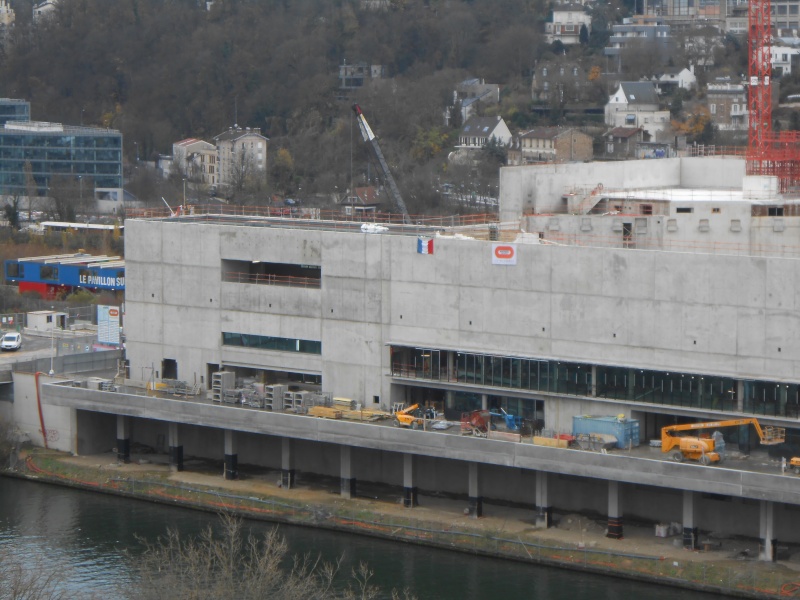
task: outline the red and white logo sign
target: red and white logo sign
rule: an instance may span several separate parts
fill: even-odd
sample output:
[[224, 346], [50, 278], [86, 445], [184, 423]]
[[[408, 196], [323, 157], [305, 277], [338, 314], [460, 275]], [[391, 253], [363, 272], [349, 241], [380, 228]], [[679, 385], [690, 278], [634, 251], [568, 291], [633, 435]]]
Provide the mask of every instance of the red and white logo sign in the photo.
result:
[[120, 316], [119, 315], [119, 310], [115, 308], [110, 308], [108, 312], [109, 316], [114, 317]]
[[492, 245], [492, 264], [499, 265], [516, 265], [516, 245], [512, 244], [506, 244], [496, 243]]

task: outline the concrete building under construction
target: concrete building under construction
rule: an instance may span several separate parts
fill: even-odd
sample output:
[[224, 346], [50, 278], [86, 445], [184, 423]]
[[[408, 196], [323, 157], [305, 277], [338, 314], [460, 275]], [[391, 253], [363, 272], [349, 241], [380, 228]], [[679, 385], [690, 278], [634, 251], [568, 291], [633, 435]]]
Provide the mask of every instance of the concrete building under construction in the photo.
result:
[[[359, 480], [396, 485], [410, 507], [429, 491], [463, 495], [476, 516], [495, 500], [528, 505], [542, 527], [549, 524], [553, 511], [591, 511], [608, 517], [609, 535], [622, 536], [624, 517], [683, 524], [685, 544], [693, 546], [700, 530], [761, 538], [764, 558], [774, 558], [775, 538], [800, 543], [800, 485], [791, 474], [743, 460], [716, 466], [671, 462], [656, 454], [586, 452], [532, 444], [333, 420], [214, 402], [213, 388], [229, 378], [349, 398], [368, 409], [418, 404], [437, 407], [450, 421], [473, 409], [492, 408], [523, 417], [550, 432], [570, 432], [575, 415], [613, 415], [640, 422], [642, 439], [658, 439], [662, 427], [680, 422], [756, 417], [765, 425], [787, 428], [787, 445], [800, 431], [800, 302], [795, 291], [800, 272], [795, 204], [768, 177], [746, 178], [742, 159], [680, 158], [660, 160], [509, 167], [501, 170], [501, 223], [481, 226], [387, 225], [387, 230], [320, 221], [196, 213], [126, 221], [126, 293], [127, 379], [96, 390], [51, 378], [40, 387], [46, 420], [62, 431], [57, 446], [83, 455], [115, 446], [124, 460], [131, 442], [154, 445], [159, 437], [167, 439], [172, 463], [182, 469], [184, 455], [224, 459], [229, 478], [248, 464], [280, 469], [288, 486], [299, 472], [339, 476], [344, 497], [352, 496]], [[742, 427], [724, 431], [729, 447], [745, 456], [760, 449], [752, 431]], [[34, 402], [17, 401], [14, 418], [36, 438], [39, 425]], [[195, 391], [188, 399], [145, 393], [163, 380], [184, 382]], [[34, 378], [17, 377], [19, 398], [35, 398]]]

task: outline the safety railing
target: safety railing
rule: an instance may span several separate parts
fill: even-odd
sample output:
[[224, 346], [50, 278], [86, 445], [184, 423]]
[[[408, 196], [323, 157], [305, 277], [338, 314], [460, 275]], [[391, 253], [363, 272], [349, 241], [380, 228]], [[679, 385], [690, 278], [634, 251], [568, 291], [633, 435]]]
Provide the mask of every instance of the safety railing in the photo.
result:
[[290, 287], [317, 288], [321, 288], [321, 279], [317, 278], [282, 276], [270, 274], [255, 274], [236, 272], [223, 273], [222, 278], [224, 282], [233, 283], [242, 283], [262, 285], [273, 285]]

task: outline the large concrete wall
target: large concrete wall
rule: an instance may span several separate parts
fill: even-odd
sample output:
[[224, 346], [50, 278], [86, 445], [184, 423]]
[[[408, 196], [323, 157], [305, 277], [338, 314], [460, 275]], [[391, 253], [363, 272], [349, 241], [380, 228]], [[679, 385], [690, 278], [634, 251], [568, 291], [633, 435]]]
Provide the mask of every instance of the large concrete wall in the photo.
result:
[[[129, 237], [127, 317], [131, 326], [127, 344], [133, 378], [159, 368], [163, 357], [178, 360], [178, 378], [193, 381], [206, 374], [206, 364], [226, 361], [272, 369], [322, 373], [324, 390], [371, 405], [375, 395], [388, 407], [393, 388], [389, 376], [389, 344], [501, 355], [550, 359], [789, 382], [800, 382], [800, 312], [793, 282], [800, 281], [800, 261], [793, 259], [518, 244], [516, 266], [492, 265], [490, 242], [437, 237], [434, 255], [417, 254], [415, 237], [270, 228], [130, 221]], [[322, 267], [322, 289], [298, 292], [273, 286], [221, 283], [221, 259], [244, 257], [248, 247], [249, 256], [278, 261], [318, 261]], [[322, 341], [322, 356], [222, 347], [221, 332], [230, 331]], [[194, 240], [201, 236], [205, 250], [188, 254], [185, 267], [172, 258], [172, 241], [162, 254], [151, 252], [173, 238]]]
[[554, 213], [564, 212], [560, 197], [572, 190], [590, 190], [601, 184], [606, 189], [631, 189], [673, 187], [696, 188], [718, 188], [741, 189], [745, 171], [744, 159], [710, 157], [712, 158], [684, 158], [626, 161], [606, 163], [602, 162], [536, 165], [502, 168], [500, 172], [500, 221], [505, 222], [517, 222], [524, 213]]

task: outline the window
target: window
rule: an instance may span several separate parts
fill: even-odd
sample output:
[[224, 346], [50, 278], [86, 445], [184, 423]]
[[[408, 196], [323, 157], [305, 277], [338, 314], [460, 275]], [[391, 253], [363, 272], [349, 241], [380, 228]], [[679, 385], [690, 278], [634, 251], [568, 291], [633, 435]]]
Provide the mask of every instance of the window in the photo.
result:
[[41, 265], [40, 270], [40, 278], [44, 280], [57, 281], [59, 276], [58, 268], [50, 265]]
[[716, 207], [712, 208], [712, 213], [719, 214], [717, 213], [721, 213], [721, 209], [719, 207]]
[[16, 263], [9, 263], [7, 266], [7, 277], [24, 277], [24, 264]]
[[784, 207], [780, 206], [782, 207], [768, 207], [768, 216], [783, 216], [784, 214]]
[[677, 207], [676, 209], [676, 213], [680, 214], [687, 213], [693, 213], [693, 208], [689, 207]]
[[559, 74], [563, 76], [565, 72], [565, 70], [563, 66], [561, 68], [560, 66], [560, 70]]
[[321, 354], [321, 342], [319, 341], [297, 339], [254, 335], [237, 333], [223, 332], [223, 346], [231, 346], [253, 348], [263, 350], [269, 350], [315, 354]]
[[573, 76], [578, 76], [578, 69], [579, 68], [575, 67], [573, 69]]
[[710, 104], [709, 107], [710, 113], [712, 114], [716, 114], [716, 104]]
[[652, 215], [653, 213], [653, 206], [649, 204], [644, 204], [640, 205], [640, 211], [642, 215]]
[[545, 77], [547, 76], [548, 72], [547, 68], [545, 66], [542, 70], [542, 76]]

